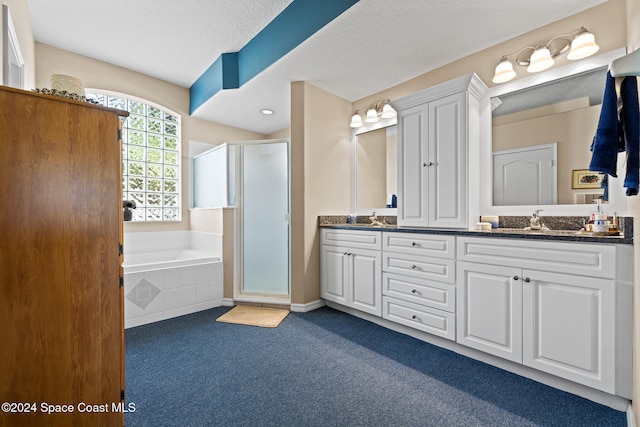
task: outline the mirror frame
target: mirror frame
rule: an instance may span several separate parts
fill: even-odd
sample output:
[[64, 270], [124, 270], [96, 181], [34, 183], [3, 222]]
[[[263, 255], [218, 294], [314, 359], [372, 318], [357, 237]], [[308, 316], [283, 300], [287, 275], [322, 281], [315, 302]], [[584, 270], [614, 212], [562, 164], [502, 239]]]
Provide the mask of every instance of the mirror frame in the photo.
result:
[[[482, 215], [529, 215], [536, 209], [543, 209], [542, 217], [546, 215], [557, 216], [589, 216], [594, 209], [590, 204], [575, 205], [571, 204], [551, 205], [493, 206], [493, 184], [492, 137], [485, 143], [480, 146], [480, 162], [491, 167], [482, 168], [480, 180], [480, 211]], [[491, 87], [488, 92], [489, 98], [533, 87], [538, 85], [609, 65], [613, 60], [626, 55], [626, 48], [621, 48], [603, 54], [591, 57], [524, 78], [503, 84]], [[626, 215], [628, 210], [626, 193], [622, 185], [624, 177], [620, 173], [618, 178], [609, 178], [609, 204], [603, 205], [606, 213], [611, 214]], [[624, 159], [624, 153], [619, 153], [618, 162]]]
[[368, 132], [388, 127], [397, 124], [397, 117], [386, 119], [381, 119], [377, 122], [373, 123], [366, 123], [362, 126], [356, 129], [351, 129], [351, 203], [350, 210], [352, 215], [370, 215], [375, 211], [377, 215], [390, 216], [397, 216], [397, 208], [374, 208], [376, 207], [369, 208], [357, 207], [357, 141], [358, 135]]

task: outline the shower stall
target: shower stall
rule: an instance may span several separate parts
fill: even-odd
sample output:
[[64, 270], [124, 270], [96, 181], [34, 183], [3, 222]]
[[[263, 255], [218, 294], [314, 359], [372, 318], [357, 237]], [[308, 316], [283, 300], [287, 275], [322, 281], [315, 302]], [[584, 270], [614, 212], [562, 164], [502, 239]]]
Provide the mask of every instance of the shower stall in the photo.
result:
[[235, 256], [234, 287], [234, 300], [271, 303], [289, 303], [290, 299], [290, 222], [289, 218], [290, 202], [290, 145], [288, 140], [266, 140], [225, 143], [193, 158], [193, 191], [195, 207], [211, 207], [230, 206], [235, 207], [235, 229], [234, 252]]

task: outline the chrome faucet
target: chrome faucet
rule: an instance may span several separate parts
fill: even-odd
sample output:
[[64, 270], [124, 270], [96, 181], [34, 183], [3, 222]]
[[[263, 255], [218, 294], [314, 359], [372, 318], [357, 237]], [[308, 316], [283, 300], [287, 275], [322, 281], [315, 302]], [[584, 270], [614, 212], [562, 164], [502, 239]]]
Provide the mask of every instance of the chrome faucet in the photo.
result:
[[548, 230], [548, 227], [547, 227], [541, 223], [541, 219], [539, 214], [542, 210], [543, 209], [539, 209], [534, 211], [530, 219], [530, 226], [524, 229], [535, 230]]
[[369, 218], [371, 222], [371, 225], [375, 225], [380, 226], [385, 225], [384, 221], [379, 221], [377, 218], [376, 212], [374, 210]]
[[538, 209], [534, 211], [531, 218], [530, 219], [530, 229], [533, 230], [541, 230], [542, 228], [540, 223], [540, 219], [539, 212], [543, 210]]

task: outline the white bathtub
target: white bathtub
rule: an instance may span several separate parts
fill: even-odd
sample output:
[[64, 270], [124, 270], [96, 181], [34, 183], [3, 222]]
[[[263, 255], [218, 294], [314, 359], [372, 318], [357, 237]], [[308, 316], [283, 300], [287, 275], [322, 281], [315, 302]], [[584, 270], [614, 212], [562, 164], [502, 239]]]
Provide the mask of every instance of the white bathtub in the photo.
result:
[[170, 250], [130, 253], [125, 256], [125, 261], [123, 265], [125, 269], [125, 274], [143, 271], [162, 269], [187, 265], [197, 265], [201, 264], [221, 261], [220, 257], [214, 256], [210, 253], [205, 252], [193, 249], [178, 249], [176, 250]]
[[223, 276], [221, 256], [221, 236], [212, 233], [180, 232], [125, 233], [124, 262], [125, 328], [137, 326], [216, 307], [222, 305], [223, 289]]

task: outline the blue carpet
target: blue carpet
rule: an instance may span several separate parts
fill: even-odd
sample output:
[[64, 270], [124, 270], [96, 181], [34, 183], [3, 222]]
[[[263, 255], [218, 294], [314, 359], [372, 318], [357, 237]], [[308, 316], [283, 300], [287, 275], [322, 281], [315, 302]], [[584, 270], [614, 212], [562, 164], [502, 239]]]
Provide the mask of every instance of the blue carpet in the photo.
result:
[[292, 313], [276, 328], [263, 328], [215, 322], [229, 307], [222, 307], [126, 330], [126, 395], [128, 403], [135, 403], [136, 411], [125, 415], [126, 426], [466, 426], [627, 426], [624, 413], [502, 370], [326, 307], [307, 313]]

